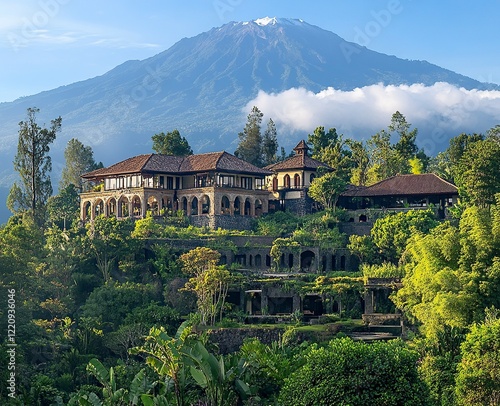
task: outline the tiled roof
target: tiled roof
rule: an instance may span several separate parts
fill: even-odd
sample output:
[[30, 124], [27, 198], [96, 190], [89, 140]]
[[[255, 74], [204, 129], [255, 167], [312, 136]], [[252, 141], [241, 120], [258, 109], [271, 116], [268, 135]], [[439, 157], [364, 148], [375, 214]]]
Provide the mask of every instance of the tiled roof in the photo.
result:
[[154, 154], [147, 154], [145, 155], [139, 155], [125, 160], [117, 163], [106, 168], [102, 168], [82, 175], [83, 178], [91, 178], [105, 176], [128, 173], [137, 173], [141, 172], [148, 161]]
[[314, 170], [320, 167], [330, 168], [329, 166], [321, 162], [306, 155], [300, 154], [301, 155], [296, 155], [285, 160], [277, 163], [266, 166], [265, 169], [273, 171], [279, 171], [301, 169], [312, 169]]
[[165, 173], [192, 173], [212, 171], [234, 172], [257, 175], [269, 175], [272, 173], [265, 169], [259, 168], [226, 152], [218, 152], [199, 154], [182, 157], [153, 154], [141, 155], [133, 157], [115, 164], [107, 168], [104, 168], [82, 175], [83, 178], [91, 178], [134, 173], [156, 173], [160, 172]]
[[361, 187], [349, 188], [342, 194], [343, 196], [358, 197], [391, 196], [423, 195], [442, 194], [458, 194], [458, 189], [452, 184], [442, 179], [434, 174], [423, 174], [413, 175], [413, 174], [393, 176], [368, 187]]

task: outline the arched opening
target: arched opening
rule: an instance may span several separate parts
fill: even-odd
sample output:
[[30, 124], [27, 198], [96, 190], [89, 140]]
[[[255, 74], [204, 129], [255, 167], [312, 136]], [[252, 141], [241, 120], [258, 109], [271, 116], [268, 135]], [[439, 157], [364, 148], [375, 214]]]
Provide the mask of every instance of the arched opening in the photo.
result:
[[325, 272], [326, 272], [327, 268], [327, 258], [324, 254], [322, 257], [322, 271]]
[[288, 265], [290, 269], [293, 268], [294, 262], [294, 256], [291, 252], [288, 256]]
[[141, 216], [142, 212], [142, 207], [141, 200], [138, 196], [134, 196], [132, 200], [132, 210], [133, 216]]
[[277, 191], [278, 189], [278, 181], [277, 177], [273, 177], [272, 182], [272, 187], [273, 191]]
[[156, 197], [152, 196], [150, 196], [147, 201], [147, 210], [152, 212], [154, 216], [155, 215], [159, 215], [159, 205], [157, 200]]
[[262, 265], [262, 261], [261, 256], [262, 255], [258, 254], [256, 255], [255, 256], [255, 266], [256, 268], [260, 268]]
[[114, 198], [110, 198], [107, 203], [107, 210], [108, 216], [116, 216], [117, 214], [117, 208], [116, 199]]
[[332, 259], [331, 270], [334, 271], [337, 269], [337, 265], [336, 261], [337, 261], [336, 255], [332, 255]]
[[181, 199], [181, 209], [184, 213], [184, 215], [187, 215], [188, 204], [186, 196]]
[[310, 183], [315, 179], [316, 175], [313, 173], [311, 173], [309, 177], [309, 181]]
[[250, 253], [249, 258], [249, 266], [253, 266], [253, 257]]
[[367, 216], [364, 214], [363, 214], [359, 216], [359, 222], [366, 222], [367, 220]]
[[248, 198], [245, 200], [244, 211], [244, 215], [246, 216], [250, 216], [251, 214], [251, 204], [249, 199]]
[[220, 264], [222, 265], [226, 265], [227, 263], [227, 256], [225, 255], [221, 255], [220, 260]]
[[194, 196], [191, 202], [191, 215], [198, 215], [198, 199], [195, 197]]
[[229, 199], [225, 196], [223, 196], [221, 200], [221, 214], [230, 214], [230, 204]]
[[262, 203], [262, 201], [258, 199], [255, 202], [255, 216], [261, 216], [263, 212]]
[[340, 258], [340, 268], [341, 270], [345, 270], [346, 268], [346, 259], [345, 255], [342, 255]]
[[270, 267], [271, 265], [271, 259], [270, 255], [266, 255], [266, 267]]
[[94, 216], [96, 217], [102, 214], [104, 214], [104, 204], [103, 200], [99, 199], [95, 202], [94, 207]]
[[82, 216], [83, 216], [82, 220], [85, 221], [90, 217], [91, 213], [91, 204], [89, 201], [85, 201], [83, 205], [83, 212]]
[[205, 194], [202, 198], [202, 214], [209, 214], [210, 212], [210, 198], [206, 195]]
[[300, 175], [299, 174], [295, 174], [294, 177], [294, 186], [295, 188], [299, 188], [301, 185], [300, 179]]
[[129, 212], [129, 201], [127, 197], [123, 196], [119, 199], [118, 206], [118, 217], [129, 217], [130, 213]]
[[306, 271], [311, 271], [313, 267], [315, 258], [315, 253], [309, 250], [307, 250], [301, 253], [300, 262], [300, 264], [301, 270]]
[[284, 187], [286, 188], [290, 188], [290, 177], [287, 173], [284, 177]]
[[240, 215], [241, 213], [240, 208], [241, 204], [239, 196], [238, 198], [237, 196], [234, 202], [234, 215]]
[[350, 217], [348, 221], [349, 222], [354, 222], [354, 218], [352, 217]]

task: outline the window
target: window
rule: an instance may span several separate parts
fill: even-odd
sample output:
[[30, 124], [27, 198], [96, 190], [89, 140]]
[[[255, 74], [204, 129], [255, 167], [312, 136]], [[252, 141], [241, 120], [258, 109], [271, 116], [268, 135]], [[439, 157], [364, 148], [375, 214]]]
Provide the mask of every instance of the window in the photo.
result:
[[224, 187], [234, 187], [234, 176], [219, 175], [219, 186]]
[[265, 180], [261, 178], [256, 178], [255, 181], [255, 188], [259, 190], [265, 189]]
[[166, 188], [170, 190], [174, 189], [174, 184], [173, 180], [174, 181], [173, 177], [168, 176], [167, 178], [166, 176]]
[[241, 187], [245, 189], [252, 189], [252, 178], [248, 177], [241, 177]]
[[286, 188], [290, 188], [290, 177], [287, 173], [284, 177], [284, 187]]

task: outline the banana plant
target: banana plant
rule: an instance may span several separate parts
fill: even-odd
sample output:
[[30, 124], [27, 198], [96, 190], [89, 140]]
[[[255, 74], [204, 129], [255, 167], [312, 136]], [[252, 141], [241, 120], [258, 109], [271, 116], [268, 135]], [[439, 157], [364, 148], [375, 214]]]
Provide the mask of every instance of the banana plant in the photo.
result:
[[[186, 358], [185, 347], [190, 339], [190, 329], [185, 321], [179, 328], [175, 337], [171, 337], [161, 328], [152, 328], [143, 346], [134, 348], [129, 351], [133, 354], [146, 354], [146, 362], [157, 374], [162, 379], [155, 384], [162, 385], [162, 390], [165, 395], [173, 387], [176, 406], [184, 406], [187, 381], [187, 377], [185, 364]], [[141, 399], [146, 406], [164, 404], [155, 402], [164, 402], [160, 398], [146, 395]]]
[[244, 358], [230, 357], [225, 360], [223, 356], [217, 357], [208, 351], [201, 341], [197, 341], [188, 351], [191, 375], [196, 382], [205, 392], [207, 399], [207, 406], [229, 406], [235, 404], [238, 398], [245, 399], [252, 394], [249, 386], [241, 379], [244, 375], [247, 364]]
[[129, 390], [122, 388], [117, 388], [115, 375], [112, 366], [108, 371], [100, 361], [96, 359], [91, 359], [87, 365], [87, 369], [99, 382], [103, 387], [103, 402], [93, 393], [81, 396], [78, 400], [78, 405], [105, 406], [122, 406], [120, 405], [135, 406], [144, 404], [142, 397], [148, 393], [152, 386], [147, 379], [144, 370], [139, 371], [135, 376], [131, 383]]

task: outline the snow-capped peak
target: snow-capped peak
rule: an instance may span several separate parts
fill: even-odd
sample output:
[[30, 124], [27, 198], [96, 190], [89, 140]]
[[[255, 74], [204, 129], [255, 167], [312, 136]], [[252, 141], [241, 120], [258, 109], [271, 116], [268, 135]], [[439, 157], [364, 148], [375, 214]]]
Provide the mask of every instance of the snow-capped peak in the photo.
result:
[[271, 18], [269, 17], [265, 17], [253, 21], [260, 26], [275, 25], [276, 25], [278, 21], [276, 17]]

